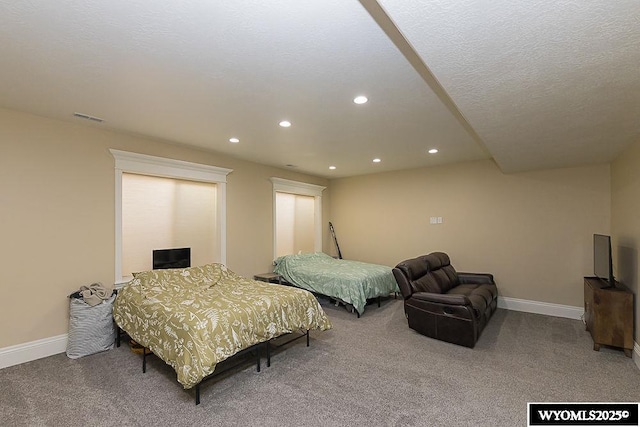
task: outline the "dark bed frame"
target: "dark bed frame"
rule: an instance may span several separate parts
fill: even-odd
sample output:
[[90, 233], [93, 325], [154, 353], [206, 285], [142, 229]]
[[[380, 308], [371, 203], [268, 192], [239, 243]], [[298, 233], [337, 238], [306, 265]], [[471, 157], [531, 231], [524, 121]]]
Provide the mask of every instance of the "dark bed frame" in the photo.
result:
[[[354, 311], [358, 319], [359, 318], [361, 317], [360, 313], [353, 307], [353, 305], [334, 297], [322, 294], [318, 294], [314, 293], [316, 295], [328, 298], [330, 302], [335, 302], [336, 307], [340, 304], [344, 304], [342, 305], [348, 306], [350, 305], [352, 310], [352, 314]], [[381, 307], [381, 297], [379, 296], [375, 298], [376, 299], [378, 308]], [[372, 301], [374, 300], [373, 298], [367, 300], [367, 305]]]
[[[251, 353], [255, 353], [257, 373], [261, 371], [261, 349], [265, 347], [267, 368], [271, 366], [271, 349], [278, 349], [288, 344], [301, 338], [306, 337], [306, 346], [310, 347], [309, 329], [302, 333], [290, 333], [284, 334], [261, 343], [258, 343], [242, 350], [224, 360], [232, 360], [234, 363], [229, 366], [225, 366], [223, 370], [215, 371], [201, 380], [195, 387], [195, 404], [200, 405], [200, 387], [202, 383], [226, 373], [241, 365], [245, 364], [247, 359], [242, 356]], [[147, 348], [143, 346], [142, 359], [142, 372], [146, 374], [146, 360], [148, 355], [153, 355], [152, 351], [147, 352]], [[117, 325], [116, 342], [116, 346], [120, 348], [121, 342], [121, 334], [126, 332]], [[274, 343], [274, 341], [286, 336], [291, 337], [283, 342]]]
[[[338, 298], [331, 296], [311, 291], [308, 290], [293, 283], [288, 281], [283, 277], [281, 275], [277, 275], [277, 278], [266, 280], [270, 283], [276, 283], [282, 285], [284, 285], [306, 290], [312, 293], [316, 298], [320, 296], [328, 299], [331, 303], [335, 302], [336, 306], [340, 304], [347, 306], [351, 305], [352, 307], [352, 312], [356, 313], [357, 318], [360, 318], [360, 314], [352, 305]], [[379, 297], [368, 299], [367, 304], [371, 301], [376, 300], [378, 308], [381, 307], [381, 296], [377, 296]], [[394, 292], [394, 299], [397, 299], [397, 294], [398, 293]]]

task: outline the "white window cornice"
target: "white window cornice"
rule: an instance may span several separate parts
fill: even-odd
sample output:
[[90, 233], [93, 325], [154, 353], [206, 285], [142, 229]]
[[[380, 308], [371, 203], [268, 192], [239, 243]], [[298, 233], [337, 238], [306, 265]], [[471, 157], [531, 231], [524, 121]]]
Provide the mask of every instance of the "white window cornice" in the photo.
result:
[[191, 180], [205, 182], [226, 183], [226, 177], [233, 170], [214, 166], [160, 157], [118, 150], [114, 149], [109, 149], [116, 161], [115, 168], [127, 172], [144, 174], [171, 178]]
[[323, 191], [327, 187], [301, 182], [274, 177], [269, 178], [272, 182], [274, 191], [317, 197], [321, 197]]

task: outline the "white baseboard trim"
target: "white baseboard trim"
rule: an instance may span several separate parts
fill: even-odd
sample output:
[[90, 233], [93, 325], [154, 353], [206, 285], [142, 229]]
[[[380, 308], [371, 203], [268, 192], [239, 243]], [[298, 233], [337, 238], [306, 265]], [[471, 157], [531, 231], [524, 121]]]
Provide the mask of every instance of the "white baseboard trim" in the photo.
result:
[[16, 345], [0, 349], [0, 369], [16, 365], [38, 359], [61, 353], [66, 351], [68, 335], [66, 334], [56, 336]]
[[[498, 297], [498, 307], [503, 309], [533, 313], [579, 320], [581, 320], [584, 313], [584, 308], [580, 307], [541, 302], [505, 297]], [[635, 341], [632, 354], [632, 358], [637, 368], [640, 369], [640, 345]]]
[[498, 308], [501, 308], [509, 310], [518, 311], [572, 319], [581, 320], [585, 308], [572, 306], [549, 303], [498, 296]]
[[[61, 353], [66, 351], [68, 335], [66, 334], [61, 335], [7, 347], [0, 349], [0, 369]], [[498, 297], [498, 307], [502, 309], [512, 310], [572, 319], [580, 320], [584, 312], [583, 307], [578, 307], [519, 299], [506, 297]], [[640, 345], [634, 341], [633, 360], [640, 370]]]

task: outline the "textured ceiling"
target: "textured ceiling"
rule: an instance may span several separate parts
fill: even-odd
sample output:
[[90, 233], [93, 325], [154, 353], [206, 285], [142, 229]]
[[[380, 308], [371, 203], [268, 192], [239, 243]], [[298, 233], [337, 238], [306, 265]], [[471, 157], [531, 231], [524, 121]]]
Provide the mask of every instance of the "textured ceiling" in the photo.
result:
[[[34, 1], [0, 2], [0, 106], [45, 116], [197, 146], [244, 159], [327, 177], [339, 177], [494, 157], [501, 169], [510, 172], [608, 161], [640, 136], [640, 7], [638, 1], [594, 2], [561, 1], [531, 2], [467, 2], [400, 0], [298, 0], [217, 2], [194, 0], [168, 4], [146, 1]], [[98, 125], [73, 117], [74, 111], [106, 119]], [[353, 104], [352, 97], [365, 93], [371, 101], [363, 105]], [[294, 124], [286, 130], [276, 125], [285, 118]], [[425, 153], [432, 146], [441, 150], [436, 156]], [[239, 144], [228, 143], [229, 137], [239, 137]], [[374, 156], [383, 160], [373, 165]]]
[[631, 143], [640, 140], [640, 3], [636, 0], [596, 1], [560, 0], [515, 1], [381, 0], [379, 2], [439, 81], [485, 144], [498, 164], [507, 172], [559, 167], [610, 161]]

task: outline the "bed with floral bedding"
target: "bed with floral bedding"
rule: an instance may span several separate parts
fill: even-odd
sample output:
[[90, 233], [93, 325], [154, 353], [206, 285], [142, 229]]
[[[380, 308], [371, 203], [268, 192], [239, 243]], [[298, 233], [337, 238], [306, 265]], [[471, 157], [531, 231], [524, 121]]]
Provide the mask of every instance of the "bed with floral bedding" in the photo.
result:
[[276, 259], [274, 271], [279, 274], [288, 282], [296, 286], [318, 294], [321, 294], [353, 306], [359, 316], [363, 313], [368, 299], [376, 298], [399, 292], [398, 286], [392, 272], [392, 268], [387, 266], [334, 258], [322, 252], [282, 256]]
[[314, 296], [309, 292], [295, 288], [251, 280], [238, 275], [220, 264], [209, 264], [204, 266], [179, 269], [154, 270], [138, 273], [118, 293], [113, 310], [114, 319], [119, 327], [138, 343], [149, 349], [176, 370], [178, 382], [185, 388], [192, 388], [213, 373], [218, 363], [247, 348], [290, 332], [331, 329], [331, 324]]

